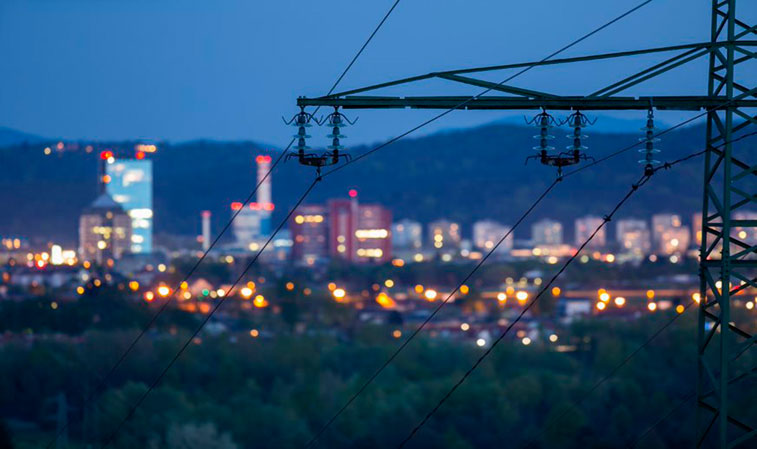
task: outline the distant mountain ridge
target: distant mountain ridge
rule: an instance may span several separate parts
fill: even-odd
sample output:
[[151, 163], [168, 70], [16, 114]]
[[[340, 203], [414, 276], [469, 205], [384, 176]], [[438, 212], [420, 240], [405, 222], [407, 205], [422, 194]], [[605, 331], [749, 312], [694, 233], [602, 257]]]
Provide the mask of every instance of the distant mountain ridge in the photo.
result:
[[[443, 132], [424, 137], [403, 139], [372, 154], [325, 178], [313, 191], [305, 203], [318, 203], [334, 197], [345, 197], [348, 188], [358, 189], [360, 201], [382, 203], [391, 208], [396, 219], [411, 218], [425, 223], [443, 217], [461, 222], [467, 236], [472, 222], [481, 219], [493, 219], [511, 225], [555, 177], [555, 170], [532, 161], [525, 165], [525, 158], [532, 154], [534, 128], [504, 124], [492, 124], [476, 128]], [[214, 229], [220, 229], [230, 218], [230, 202], [243, 200], [255, 186], [254, 156], [269, 151], [270, 147], [254, 143], [196, 141], [179, 144], [163, 144], [151, 157], [154, 162], [154, 206], [156, 232], [192, 235], [199, 233], [201, 210], [211, 210]], [[41, 145], [0, 149], [0, 201], [10, 213], [0, 214], [0, 234], [37, 235], [75, 242], [79, 214], [96, 196], [96, 154], [62, 152], [45, 156]], [[562, 220], [566, 226], [566, 238], [571, 238], [572, 219], [588, 214], [603, 215], [624, 194], [641, 172], [637, 147], [563, 181], [534, 212], [532, 218], [550, 217]], [[625, 206], [620, 216], [637, 216], [648, 218], [652, 213], [668, 211], [683, 214], [685, 222], [701, 205], [701, 159], [695, 159], [657, 176]], [[289, 161], [280, 163], [273, 175], [274, 220], [280, 219], [315, 176], [314, 169]], [[659, 144], [661, 160], [671, 160], [702, 149], [704, 142], [704, 126], [694, 126], [667, 133]], [[637, 142], [641, 134], [595, 133], [588, 129], [588, 154], [600, 157]], [[516, 238], [528, 238], [530, 221], [515, 233]], [[372, 147], [358, 146], [347, 150], [354, 155], [361, 154]], [[554, 146], [570, 143], [559, 132]], [[313, 147], [324, 143], [313, 138]]]
[[32, 134], [5, 127], [0, 126], [0, 148], [4, 147], [8, 147], [26, 144], [31, 144], [40, 143], [49, 140], [45, 138]]

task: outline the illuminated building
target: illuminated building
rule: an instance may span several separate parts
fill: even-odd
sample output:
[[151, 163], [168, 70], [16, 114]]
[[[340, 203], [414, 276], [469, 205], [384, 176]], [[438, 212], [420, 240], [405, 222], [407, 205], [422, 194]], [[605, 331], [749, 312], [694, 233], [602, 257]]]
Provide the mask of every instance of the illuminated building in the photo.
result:
[[290, 218], [288, 226], [291, 234], [292, 241], [291, 256], [295, 261], [310, 264], [326, 259], [328, 255], [328, 244], [327, 240], [328, 232], [328, 227], [326, 217], [327, 210], [325, 206], [319, 205], [302, 205], [296, 209]]
[[356, 240], [356, 247], [353, 261], [359, 262], [388, 263], [392, 258], [391, 232], [392, 214], [389, 210], [380, 205], [372, 204], [366, 204], [358, 206], [358, 211], [357, 228], [354, 233]]
[[621, 248], [621, 253], [631, 254], [637, 257], [645, 256], [651, 252], [651, 244], [649, 228], [646, 221], [638, 219], [622, 219], [617, 221], [616, 228], [616, 239]]
[[391, 228], [392, 232], [392, 244], [394, 249], [399, 250], [419, 250], [422, 246], [422, 227], [421, 223], [407, 219], [403, 219], [393, 224]]
[[[603, 218], [592, 216], [586, 216], [575, 220], [574, 232], [575, 238], [575, 244], [578, 246], [582, 245], [603, 223]], [[606, 247], [606, 230], [603, 226], [586, 246], [587, 249], [600, 249]]]
[[733, 221], [732, 238], [749, 246], [753, 246], [757, 245], [757, 228], [750, 225], [746, 226], [739, 226], [739, 221], [751, 221], [753, 222], [757, 220], [757, 212], [749, 211], [742, 211], [738, 212], [734, 212], [732, 216]]
[[274, 208], [271, 195], [271, 177], [268, 173], [270, 169], [271, 156], [258, 155], [255, 160], [257, 167], [257, 182], [259, 186], [256, 193], [256, 201], [249, 203], [246, 207], [240, 202], [235, 202], [231, 204], [232, 214], [238, 213], [232, 224], [233, 233], [238, 247], [249, 249], [271, 233], [271, 215]]
[[453, 251], [459, 248], [461, 241], [461, 236], [460, 227], [458, 223], [451, 222], [445, 219], [441, 219], [431, 223], [428, 226], [428, 241], [436, 250], [443, 251]]
[[392, 216], [389, 210], [379, 205], [358, 203], [357, 192], [353, 190], [350, 193], [351, 199], [329, 200], [328, 205], [329, 227], [329, 253], [332, 257], [346, 260], [356, 263], [384, 263], [390, 261], [392, 253], [391, 226]]
[[692, 231], [694, 239], [694, 242], [698, 248], [702, 242], [702, 213], [696, 213], [692, 215]]
[[[491, 250], [510, 230], [510, 228], [492, 220], [477, 221], [473, 225], [473, 243], [475, 247], [485, 251]], [[513, 248], [513, 236], [512, 233], [499, 245], [496, 252], [500, 254], [507, 253]]]
[[152, 252], [153, 217], [153, 199], [152, 184], [153, 180], [151, 160], [144, 159], [144, 153], [138, 152], [136, 159], [115, 159], [111, 156], [105, 160], [105, 176], [103, 181], [107, 192], [116, 203], [120, 204], [132, 220], [131, 226], [132, 230], [130, 245], [130, 252], [136, 254], [148, 254]]
[[653, 234], [652, 232], [654, 251], [663, 254], [667, 255], [683, 253], [688, 249], [690, 241], [690, 234], [689, 229], [683, 226], [679, 215], [671, 214], [657, 214], [652, 217]]
[[79, 259], [92, 261], [101, 264], [107, 263], [108, 259], [116, 260], [129, 251], [131, 245], [132, 229], [132, 220], [122, 207], [106, 193], [102, 193], [80, 216], [79, 229]]
[[542, 219], [532, 225], [531, 231], [532, 235], [532, 243], [534, 246], [541, 245], [561, 245], [563, 241], [563, 229], [561, 223], [548, 219]]

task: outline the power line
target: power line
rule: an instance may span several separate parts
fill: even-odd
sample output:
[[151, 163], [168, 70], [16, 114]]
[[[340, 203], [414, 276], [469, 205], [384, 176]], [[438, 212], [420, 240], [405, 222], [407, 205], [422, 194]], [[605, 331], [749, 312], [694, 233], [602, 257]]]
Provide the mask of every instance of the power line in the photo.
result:
[[[293, 138], [284, 151], [281, 152], [268, 171], [249, 194], [245, 200], [243, 207], [236, 211], [234, 213], [230, 219], [204, 252], [173, 290], [177, 291], [184, 282], [188, 281], [210, 252], [231, 226], [234, 220], [237, 216], [252, 199], [259, 189], [269, 176], [273, 170], [283, 158], [295, 140]], [[174, 296], [169, 296], [161, 305], [157, 311], [144, 326], [111, 368], [101, 379], [92, 392], [84, 401], [83, 406], [86, 406], [95, 399], [99, 392], [106, 384], [143, 337], [167, 308]], [[70, 424], [70, 420], [59, 430], [51, 441], [47, 444], [47, 449], [51, 449], [57, 440], [66, 430]]]
[[[396, 0], [391, 7], [386, 13], [359, 50], [332, 86], [327, 95], [331, 95], [346, 74], [351, 68], [374, 37], [400, 2], [402, 0]], [[321, 107], [319, 106], [315, 111], [317, 111]]]
[[214, 315], [218, 309], [222, 306], [226, 299], [230, 297], [238, 283], [245, 277], [247, 272], [258, 259], [276, 235], [286, 223], [294, 212], [301, 204], [316, 185], [323, 178], [317, 177], [305, 191], [271, 235], [231, 286], [226, 294], [222, 296], [213, 308], [170, 361], [131, 408], [125, 418], [120, 422], [116, 428], [105, 441], [101, 448], [107, 447], [112, 441], [115, 436], [132, 416], [136, 410], [162, 379], [199, 333]]
[[[516, 318], [507, 327], [485, 352], [476, 361], [430, 411], [424, 417], [412, 430], [408, 436], [397, 447], [402, 448], [421, 429], [430, 418], [473, 372], [493, 350], [496, 346], [522, 318], [550, 287], [556, 280], [578, 256], [585, 247], [617, 212], [630, 198], [635, 192], [649, 181], [651, 175], [645, 174], [634, 184], [628, 192], [616, 205], [609, 214], [603, 218], [602, 222], [584, 242], [578, 249], [574, 255], [570, 257], [544, 287], [539, 292], [531, 302], [527, 304]], [[654, 169], [652, 173], [653, 174], [662, 169], [668, 169], [679, 163], [690, 159], [692, 157], [687, 156], [671, 163], [667, 163]], [[694, 154], [703, 154], [701, 151]], [[723, 144], [732, 143], [730, 141]], [[742, 136], [739, 140], [746, 137]]]
[[578, 249], [575, 254], [568, 259], [560, 269], [540, 291], [531, 302], [527, 304], [516, 318], [507, 327], [485, 352], [476, 361], [441, 399], [412, 430], [408, 436], [397, 446], [401, 448], [423, 427], [428, 420], [472, 373], [492, 351], [496, 346], [522, 318], [539, 299], [543, 293], [547, 290], [562, 273], [581, 252], [584, 248], [606, 224], [623, 204], [650, 178], [644, 174], [631, 188], [621, 201], [617, 204], [609, 215], [605, 216], [602, 222], [592, 233], [589, 237]]
[[[572, 408], [580, 406], [588, 397], [602, 385], [617, 374], [621, 368], [627, 364], [631, 359], [647, 346], [666, 329], [674, 323], [682, 314], [677, 313], [655, 332], [637, 348], [626, 356], [622, 361], [597, 382], [577, 400], [568, 405], [564, 411], [558, 415], [533, 438], [520, 447], [524, 449], [537, 442], [538, 438], [551, 428], [564, 417], [569, 414]], [[691, 305], [697, 302], [691, 301], [685, 307], [686, 311]]]
[[[202, 256], [191, 269], [180, 284], [187, 281], [214, 246], [229, 228], [237, 216], [252, 199], [258, 189], [288, 152], [296, 138], [292, 138], [289, 143], [246, 199], [241, 208], [234, 213], [229, 221]], [[170, 297], [160, 308], [138, 335], [100, 383], [91, 397], [86, 400], [85, 404], [89, 403], [99, 389], [103, 387], [105, 383], [123, 361], [166, 308], [171, 299]], [[329, 90], [327, 96], [333, 92], [384, 24], [401, 0], [396, 0], [345, 68]], [[285, 219], [243, 272], [240, 278], [245, 275], [271, 240], [286, 221]], [[194, 335], [200, 331], [209, 318], [225, 300], [224, 296], [208, 317], [197, 330]], [[186, 344], [171, 362], [164, 372], [159, 376], [158, 381], [162, 378], [165, 373], [186, 348]], [[318, 177], [297, 204], [299, 205], [322, 177]], [[60, 435], [56, 435], [55, 439], [48, 445], [49, 449]], [[142, 398], [137, 405], [141, 404]], [[294, 211], [295, 207], [287, 217]], [[150, 389], [145, 395], [149, 394]]]
[[362, 385], [350, 398], [320, 429], [308, 442], [305, 446], [305, 449], [313, 445], [318, 439], [330, 426], [365, 390], [378, 376], [399, 354], [425, 327], [437, 314], [441, 309], [478, 270], [484, 263], [506, 239], [528, 216], [558, 183], [560, 179], [555, 179], [547, 188], [507, 232], [503, 238], [499, 240], [495, 246], [478, 262], [470, 273], [461, 281], [457, 285], [453, 291], [442, 301], [437, 305], [431, 313], [393, 352], [390, 356]]
[[359, 155], [346, 163], [336, 167], [326, 172], [324, 176], [328, 175], [342, 169], [347, 166], [358, 161], [371, 154], [397, 141], [460, 108], [490, 92], [496, 88], [529, 71], [533, 68], [585, 40], [626, 17], [653, 1], [654, 0], [646, 0], [641, 3], [599, 27], [584, 35], [552, 53], [539, 61], [529, 65], [498, 83], [485, 89], [478, 94], [463, 101], [453, 107], [442, 112], [381, 144], [366, 152]]

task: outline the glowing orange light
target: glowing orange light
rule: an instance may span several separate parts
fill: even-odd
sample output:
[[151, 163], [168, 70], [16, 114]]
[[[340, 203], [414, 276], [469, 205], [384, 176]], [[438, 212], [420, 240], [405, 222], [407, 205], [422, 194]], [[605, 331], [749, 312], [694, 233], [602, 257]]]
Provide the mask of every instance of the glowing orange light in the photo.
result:
[[137, 151], [135, 157], [137, 160], [141, 160], [145, 158], [145, 153], [142, 151]]
[[256, 329], [251, 329], [249, 333], [251, 337], [256, 338], [259, 336], [259, 331]]
[[128, 285], [129, 285], [129, 288], [133, 291], [135, 291], [139, 289], [139, 283], [136, 281], [130, 281]]
[[392, 308], [396, 306], [396, 304], [394, 300], [385, 293], [381, 292], [376, 298], [376, 302], [384, 308]]
[[677, 305], [675, 309], [678, 314], [681, 314], [685, 311], [685, 307], [684, 306], [679, 304], [680, 305]]
[[328, 284], [328, 290], [333, 292], [337, 287], [335, 283], [332, 282]]
[[462, 285], [460, 288], [460, 293], [464, 295], [467, 295], [469, 292], [469, 287], [466, 285]]
[[414, 291], [419, 294], [423, 293], [424, 289], [423, 285], [419, 284], [414, 287]]
[[561, 292], [561, 289], [558, 287], [553, 287], [551, 291], [552, 295], [556, 297], [560, 296]]
[[654, 299], [655, 295], [655, 294], [654, 290], [649, 290], [646, 292], [646, 296], [649, 300]]
[[267, 300], [261, 295], [257, 295], [254, 299], [253, 301], [253, 305], [258, 308], [264, 308], [268, 306], [269, 304]]
[[290, 282], [287, 282], [285, 287], [286, 287], [287, 290], [292, 291], [295, 287], [294, 283]]
[[232, 202], [231, 204], [231, 208], [233, 211], [237, 211], [242, 209], [243, 205], [242, 203], [238, 202]]
[[150, 291], [146, 292], [145, 291], [144, 297], [145, 301], [150, 302], [154, 300], [154, 293]]

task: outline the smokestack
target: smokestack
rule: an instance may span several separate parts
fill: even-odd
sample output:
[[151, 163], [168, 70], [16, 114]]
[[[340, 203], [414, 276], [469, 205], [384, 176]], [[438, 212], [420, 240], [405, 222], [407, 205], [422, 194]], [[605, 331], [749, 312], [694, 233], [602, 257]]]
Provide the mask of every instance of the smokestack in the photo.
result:
[[211, 241], [211, 230], [210, 226], [211, 212], [206, 210], [202, 212], [202, 247], [203, 251], [207, 251], [210, 247]]
[[256, 157], [257, 169], [257, 180], [260, 185], [257, 192], [257, 202], [260, 206], [262, 210], [272, 210], [271, 176], [269, 175], [264, 181], [263, 179], [270, 170], [271, 162], [271, 156], [259, 155]]

